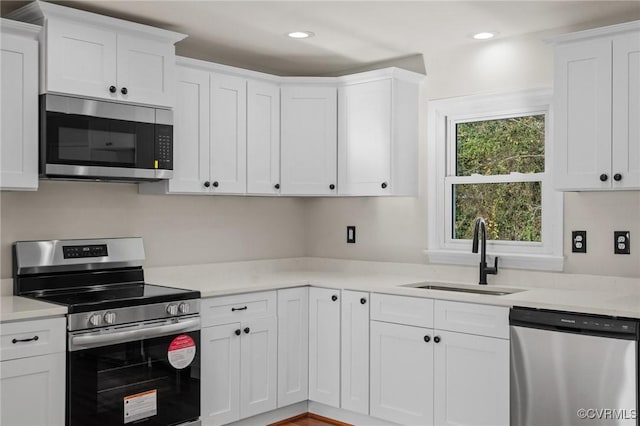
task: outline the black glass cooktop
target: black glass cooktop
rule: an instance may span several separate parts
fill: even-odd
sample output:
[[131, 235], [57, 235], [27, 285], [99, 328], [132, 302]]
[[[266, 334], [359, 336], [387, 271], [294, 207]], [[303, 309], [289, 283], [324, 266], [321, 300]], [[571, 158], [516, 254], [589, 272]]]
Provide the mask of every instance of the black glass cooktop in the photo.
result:
[[201, 293], [196, 291], [143, 283], [127, 283], [123, 284], [114, 284], [91, 288], [85, 288], [80, 291], [66, 291], [48, 292], [35, 297], [41, 300], [67, 306], [70, 313], [119, 308], [124, 307], [183, 300], [199, 298]]

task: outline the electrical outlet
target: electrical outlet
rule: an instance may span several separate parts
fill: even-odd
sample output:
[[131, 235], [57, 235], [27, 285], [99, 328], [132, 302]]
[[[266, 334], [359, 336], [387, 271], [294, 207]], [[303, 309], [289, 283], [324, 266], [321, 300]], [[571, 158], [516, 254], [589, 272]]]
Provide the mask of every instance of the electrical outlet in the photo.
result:
[[347, 243], [356, 243], [356, 227], [354, 226], [347, 226]]
[[572, 231], [572, 253], [587, 253], [587, 236], [586, 238], [587, 231]]
[[630, 231], [614, 231], [614, 254], [630, 254]]

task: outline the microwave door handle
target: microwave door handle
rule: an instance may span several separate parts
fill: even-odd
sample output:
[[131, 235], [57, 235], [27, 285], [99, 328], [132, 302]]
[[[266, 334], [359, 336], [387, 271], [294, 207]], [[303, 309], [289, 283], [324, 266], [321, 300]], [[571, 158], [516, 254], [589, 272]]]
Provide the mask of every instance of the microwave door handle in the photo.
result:
[[69, 352], [77, 350], [128, 342], [130, 341], [157, 337], [183, 331], [192, 331], [200, 329], [200, 318], [198, 317], [168, 325], [156, 326], [124, 331], [96, 334], [70, 336]]

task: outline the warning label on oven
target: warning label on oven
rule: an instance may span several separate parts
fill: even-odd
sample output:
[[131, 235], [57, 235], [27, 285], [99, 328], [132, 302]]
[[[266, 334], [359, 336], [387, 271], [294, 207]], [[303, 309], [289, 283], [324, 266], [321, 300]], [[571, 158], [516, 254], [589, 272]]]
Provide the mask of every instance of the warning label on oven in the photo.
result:
[[194, 359], [196, 354], [196, 349], [195, 342], [189, 335], [178, 335], [170, 344], [168, 350], [168, 359], [170, 364], [177, 369], [183, 369], [190, 365]]
[[127, 396], [125, 396], [123, 400], [124, 404], [124, 424], [128, 423], [156, 415], [157, 413], [157, 389]]

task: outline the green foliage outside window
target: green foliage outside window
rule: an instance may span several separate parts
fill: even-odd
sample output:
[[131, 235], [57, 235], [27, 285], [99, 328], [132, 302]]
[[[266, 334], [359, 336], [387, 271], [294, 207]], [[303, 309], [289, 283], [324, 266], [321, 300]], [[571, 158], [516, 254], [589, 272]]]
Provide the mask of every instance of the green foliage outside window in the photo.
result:
[[[536, 115], [502, 119], [460, 123], [456, 127], [456, 176], [469, 176], [473, 174], [488, 175], [504, 175], [512, 172], [527, 173], [543, 173], [545, 168], [544, 161], [545, 126], [544, 115]], [[453, 185], [454, 219], [453, 239], [471, 239], [473, 235], [473, 225], [476, 217], [481, 216], [487, 221], [488, 231], [488, 239], [514, 241], [541, 241], [541, 194], [542, 188], [540, 182], [510, 182], [506, 183], [460, 184]]]

